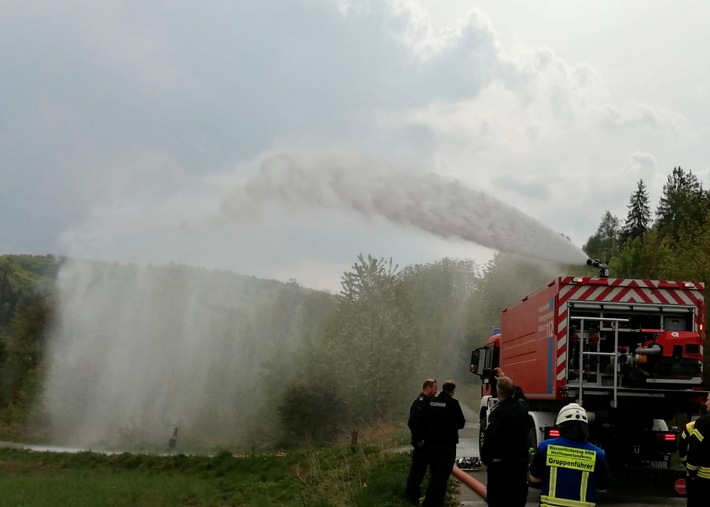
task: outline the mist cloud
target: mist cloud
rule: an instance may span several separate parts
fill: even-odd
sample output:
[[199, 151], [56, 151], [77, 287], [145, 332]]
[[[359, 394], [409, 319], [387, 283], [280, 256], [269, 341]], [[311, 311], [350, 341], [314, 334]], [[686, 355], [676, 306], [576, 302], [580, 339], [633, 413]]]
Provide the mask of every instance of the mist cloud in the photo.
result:
[[225, 197], [221, 207], [224, 214], [237, 221], [254, 220], [265, 207], [278, 206], [288, 213], [304, 209], [322, 210], [345, 209], [366, 216], [380, 216], [394, 223], [417, 228], [444, 238], [456, 237], [494, 249], [564, 263], [584, 262], [586, 255], [566, 239], [515, 208], [480, 191], [469, 188], [460, 182], [446, 179], [432, 174], [389, 170], [376, 163], [360, 158], [347, 159], [331, 158], [315, 161], [287, 154], [281, 154], [266, 158], [259, 165], [257, 173], [242, 186]]

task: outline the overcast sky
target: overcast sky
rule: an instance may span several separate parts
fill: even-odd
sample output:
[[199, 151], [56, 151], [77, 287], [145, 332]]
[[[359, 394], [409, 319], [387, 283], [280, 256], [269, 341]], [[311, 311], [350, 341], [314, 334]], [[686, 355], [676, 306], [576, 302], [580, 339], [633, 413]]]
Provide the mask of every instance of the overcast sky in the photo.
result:
[[[647, 183], [654, 210], [667, 175], [678, 165], [697, 174], [704, 186], [710, 185], [707, 151], [710, 110], [710, 6], [707, 2], [627, 1], [304, 0], [174, 1], [69, 0], [38, 2], [5, 0], [0, 7], [0, 253], [63, 254], [113, 260], [190, 263], [336, 290], [340, 276], [361, 253], [394, 259], [400, 265], [437, 260], [445, 256], [488, 260], [492, 248], [527, 249], [528, 243], [510, 247], [523, 228], [547, 244], [543, 231], [566, 234], [578, 248], [593, 234], [605, 209], [625, 219], [627, 202], [640, 177]], [[431, 185], [451, 193], [424, 191]]]

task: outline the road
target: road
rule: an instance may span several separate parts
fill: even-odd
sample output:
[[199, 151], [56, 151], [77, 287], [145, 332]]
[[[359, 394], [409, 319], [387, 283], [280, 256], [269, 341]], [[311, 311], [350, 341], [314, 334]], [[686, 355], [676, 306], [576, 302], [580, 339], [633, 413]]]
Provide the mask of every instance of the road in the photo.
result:
[[[684, 497], [663, 498], [644, 495], [636, 496], [613, 497], [600, 495], [598, 502], [598, 506], [615, 506], [642, 507], [651, 505], [658, 506], [683, 506], [687, 504]], [[460, 433], [460, 442], [457, 448], [457, 458], [464, 457], [479, 456], [478, 441], [479, 426], [478, 415], [472, 410], [462, 404], [467, 423], [465, 428]], [[459, 501], [462, 506], [471, 507], [486, 507], [486, 502], [464, 484], [459, 485]], [[534, 507], [539, 505], [539, 490], [530, 489], [526, 507]], [[468, 473], [473, 477], [485, 484], [487, 479], [485, 465], [479, 469]]]

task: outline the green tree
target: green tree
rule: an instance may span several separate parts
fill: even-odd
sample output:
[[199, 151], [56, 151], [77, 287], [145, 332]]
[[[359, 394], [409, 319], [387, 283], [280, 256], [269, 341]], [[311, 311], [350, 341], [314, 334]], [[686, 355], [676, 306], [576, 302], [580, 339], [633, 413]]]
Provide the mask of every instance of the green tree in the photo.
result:
[[445, 258], [432, 263], [419, 264], [405, 268], [401, 274], [402, 288], [411, 302], [421, 334], [422, 342], [410, 344], [418, 350], [421, 376], [461, 379], [461, 372], [466, 372], [468, 361], [467, 353], [462, 353], [473, 346], [470, 339], [469, 316], [472, 297], [479, 288], [481, 277], [480, 269], [474, 261]]
[[50, 256], [13, 255], [0, 257], [0, 407], [4, 408], [1, 415], [4, 421], [11, 424], [22, 423], [27, 416], [32, 403], [38, 393], [44, 370], [44, 352], [46, 336], [54, 315], [53, 280], [60, 261]]
[[661, 236], [667, 236], [674, 240], [678, 239], [682, 231], [697, 231], [708, 209], [708, 198], [696, 176], [690, 171], [686, 171], [676, 166], [668, 177], [656, 212], [657, 218], [656, 222]]
[[675, 262], [671, 265], [670, 272], [671, 277], [675, 279], [699, 281], [703, 282], [707, 287], [710, 283], [710, 211], [705, 216], [701, 225], [697, 231], [681, 231], [679, 239], [675, 245], [673, 258]]
[[36, 278], [30, 273], [23, 269], [14, 256], [4, 256], [0, 258], [0, 329], [9, 323], [22, 300], [26, 295], [31, 294]]
[[2, 387], [4, 405], [10, 409], [5, 415], [6, 420], [11, 419], [15, 422], [23, 422], [41, 387], [45, 366], [44, 362], [46, 338], [54, 317], [54, 305], [52, 301], [40, 295], [36, 295], [26, 299], [11, 321], [5, 344], [6, 354], [6, 360], [2, 375]]
[[618, 254], [621, 242], [621, 228], [619, 219], [606, 209], [596, 232], [588, 240], [582, 249], [592, 258], [608, 261]]
[[278, 405], [278, 411], [283, 437], [282, 445], [287, 446], [303, 442], [312, 443], [320, 443], [334, 441], [342, 432], [341, 427], [345, 419], [346, 407], [344, 401], [333, 387], [336, 383], [336, 372], [331, 369], [329, 373], [325, 368], [315, 368], [308, 374], [298, 378], [287, 386]]
[[623, 227], [622, 237], [626, 240], [642, 237], [648, 230], [651, 223], [651, 216], [648, 192], [643, 179], [640, 179], [637, 184], [637, 188], [632, 194], [629, 201], [627, 218]]
[[360, 256], [349, 272], [344, 273], [341, 282], [342, 289], [337, 296], [337, 308], [325, 334], [329, 368], [338, 370], [338, 392], [342, 393], [352, 420], [371, 421], [400, 417], [414, 385], [418, 353], [416, 344], [420, 343], [419, 333], [411, 307], [397, 275], [397, 266], [390, 261]]
[[619, 254], [610, 261], [611, 274], [615, 277], [649, 279], [665, 278], [673, 257], [673, 253], [668, 241], [659, 234], [657, 230], [651, 229], [643, 236], [631, 239], [624, 244]]
[[[275, 435], [282, 435], [283, 443], [291, 445], [295, 442], [318, 442], [328, 440], [337, 435], [338, 423], [342, 418], [343, 408], [329, 371], [319, 366], [324, 361], [323, 352], [318, 343], [323, 333], [323, 328], [335, 308], [335, 298], [331, 294], [302, 288], [292, 279], [280, 289], [273, 304], [264, 306], [260, 309], [257, 326], [253, 333], [268, 352], [260, 361], [262, 368], [255, 376], [263, 390], [251, 403], [256, 410], [253, 427], [248, 429], [251, 440], [272, 442]], [[278, 412], [274, 418], [273, 409], [276, 405]]]

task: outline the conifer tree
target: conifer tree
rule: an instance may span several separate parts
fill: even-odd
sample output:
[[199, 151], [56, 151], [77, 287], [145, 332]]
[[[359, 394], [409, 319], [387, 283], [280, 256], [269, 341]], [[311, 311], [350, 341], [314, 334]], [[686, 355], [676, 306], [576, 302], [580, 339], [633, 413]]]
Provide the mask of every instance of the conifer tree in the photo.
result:
[[625, 241], [643, 236], [647, 231], [650, 225], [651, 217], [648, 192], [643, 179], [640, 179], [637, 184], [637, 188], [631, 196], [627, 206], [628, 210], [627, 218], [623, 227], [623, 237]]
[[692, 171], [685, 171], [680, 167], [675, 167], [668, 177], [656, 212], [657, 218], [657, 225], [662, 236], [677, 239], [682, 231], [695, 231], [701, 223], [708, 205], [702, 186]]

